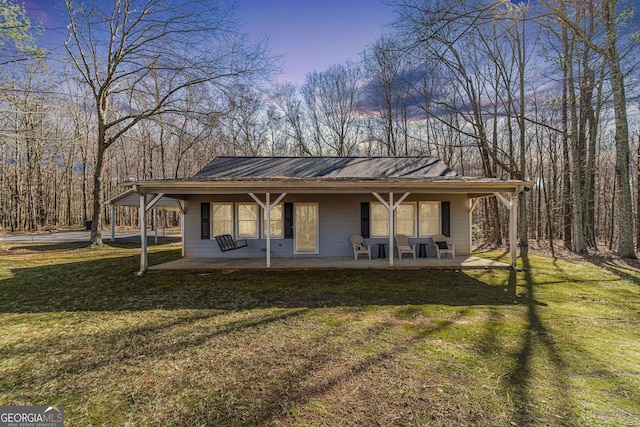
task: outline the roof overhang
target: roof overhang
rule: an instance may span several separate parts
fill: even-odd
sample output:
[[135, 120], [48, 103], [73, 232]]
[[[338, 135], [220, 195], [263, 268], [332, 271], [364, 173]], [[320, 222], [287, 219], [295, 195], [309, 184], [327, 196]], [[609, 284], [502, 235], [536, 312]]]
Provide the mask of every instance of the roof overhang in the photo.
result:
[[[140, 196], [136, 191], [136, 189], [132, 187], [113, 197], [104, 201], [104, 205], [127, 206], [140, 207]], [[155, 208], [170, 210], [178, 210], [176, 198], [164, 196], [154, 203]], [[145, 199], [148, 203], [152, 198], [151, 194], [159, 194], [164, 192], [155, 193], [146, 191], [144, 192], [148, 194]]]
[[463, 178], [452, 180], [412, 180], [408, 181], [396, 180], [363, 181], [345, 180], [317, 180], [313, 181], [291, 180], [212, 180], [206, 181], [172, 180], [141, 181], [129, 183], [139, 191], [145, 193], [159, 194], [163, 193], [167, 196], [179, 199], [183, 199], [190, 195], [203, 194], [246, 194], [252, 192], [260, 192], [300, 194], [345, 194], [383, 192], [399, 192], [473, 195], [473, 197], [487, 196], [496, 193], [513, 193], [522, 191], [533, 186], [533, 182], [516, 180], [482, 179]]

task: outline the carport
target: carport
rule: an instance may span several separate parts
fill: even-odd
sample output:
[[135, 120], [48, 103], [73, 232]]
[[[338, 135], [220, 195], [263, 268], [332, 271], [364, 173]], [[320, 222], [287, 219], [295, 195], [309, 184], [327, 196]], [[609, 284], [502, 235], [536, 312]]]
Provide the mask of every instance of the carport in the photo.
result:
[[[166, 196], [160, 196], [153, 194], [146, 194], [144, 199], [145, 213], [152, 209], [153, 215], [153, 227], [155, 231], [155, 240], [157, 244], [158, 232], [158, 210], [177, 211], [183, 214], [183, 208], [178, 199]], [[134, 188], [131, 188], [103, 202], [103, 204], [109, 206], [111, 218], [110, 225], [110, 240], [113, 242], [115, 238], [115, 206], [141, 207], [141, 195], [137, 193]], [[181, 228], [181, 235], [183, 230], [183, 220], [181, 214], [180, 218]]]

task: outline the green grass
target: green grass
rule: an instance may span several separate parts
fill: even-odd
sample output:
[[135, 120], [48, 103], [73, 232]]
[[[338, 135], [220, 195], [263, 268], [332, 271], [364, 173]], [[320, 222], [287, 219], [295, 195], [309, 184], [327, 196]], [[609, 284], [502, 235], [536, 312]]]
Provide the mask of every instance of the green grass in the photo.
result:
[[[640, 269], [624, 264], [597, 265], [583, 261], [565, 261], [533, 256], [520, 261], [525, 271], [484, 270], [457, 272], [418, 270], [391, 270], [165, 272], [136, 277], [139, 249], [128, 245], [98, 249], [64, 245], [49, 247], [17, 246], [0, 250], [0, 405], [64, 405], [67, 425], [476, 425], [627, 426], [640, 424]], [[171, 244], [150, 247], [151, 265], [179, 257], [179, 249]], [[483, 257], [502, 258], [504, 253], [483, 253]]]

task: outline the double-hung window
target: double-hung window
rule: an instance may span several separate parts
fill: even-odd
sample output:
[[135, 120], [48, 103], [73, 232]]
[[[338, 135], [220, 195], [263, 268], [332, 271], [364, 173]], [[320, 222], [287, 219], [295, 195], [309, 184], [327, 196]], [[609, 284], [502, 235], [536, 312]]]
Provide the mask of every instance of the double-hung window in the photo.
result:
[[211, 225], [212, 231], [211, 236], [215, 236], [227, 234], [232, 235], [233, 233], [233, 203], [219, 203], [215, 202], [211, 204]]
[[266, 211], [263, 212], [263, 229], [262, 234], [263, 238], [266, 238], [266, 230], [270, 229], [270, 238], [282, 239], [284, 236], [284, 208], [282, 202], [273, 208], [270, 213], [270, 225], [271, 226], [267, 227]]
[[420, 237], [429, 237], [440, 233], [441, 219], [440, 201], [430, 201], [428, 202], [420, 202], [419, 206], [420, 224]]
[[370, 237], [389, 237], [389, 212], [387, 208], [380, 203], [374, 202], [370, 204]]
[[[395, 211], [395, 234], [404, 234], [410, 237], [416, 237], [416, 203], [402, 203]], [[370, 204], [370, 237], [389, 237], [389, 210], [380, 203], [374, 202]]]
[[397, 207], [395, 212], [396, 228], [395, 233], [405, 235], [409, 237], [417, 237], [416, 228], [416, 203], [402, 203]]
[[237, 238], [258, 238], [258, 230], [259, 208], [256, 203], [236, 203], [237, 227]]

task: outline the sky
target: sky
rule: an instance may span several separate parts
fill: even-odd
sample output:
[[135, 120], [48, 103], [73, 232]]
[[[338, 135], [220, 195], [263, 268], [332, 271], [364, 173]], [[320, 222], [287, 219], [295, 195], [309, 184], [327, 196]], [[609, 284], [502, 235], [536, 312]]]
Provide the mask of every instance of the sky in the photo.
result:
[[[281, 55], [282, 74], [276, 78], [280, 81], [302, 84], [307, 73], [314, 71], [323, 71], [332, 65], [343, 63], [349, 59], [355, 60], [362, 51], [385, 32], [386, 26], [393, 18], [392, 9], [380, 0], [237, 0], [237, 18], [241, 21], [245, 33], [254, 39], [268, 38], [271, 54]], [[63, 7], [63, 0], [24, 0], [24, 5], [30, 17], [39, 19], [45, 27], [44, 41], [57, 44], [61, 48], [66, 34], [65, 23], [59, 16]], [[47, 44], [46, 49], [56, 48]], [[114, 0], [101, 0], [109, 2]]]
[[301, 84], [308, 72], [325, 70], [331, 65], [343, 63], [349, 59], [357, 59], [359, 54], [385, 32], [386, 26], [393, 18], [391, 9], [379, 0], [238, 0], [238, 17], [245, 21], [245, 28], [248, 33], [258, 37], [268, 35], [272, 53], [283, 55], [283, 74], [278, 79]]

